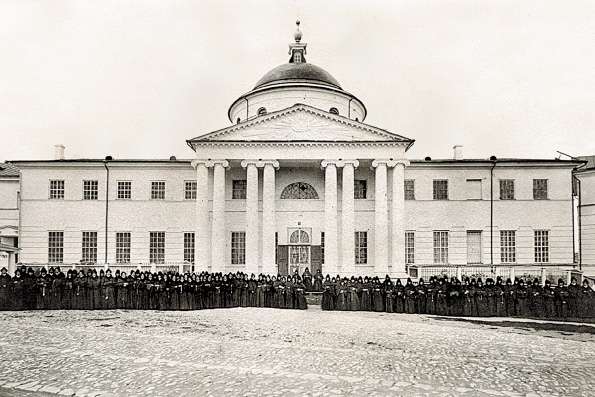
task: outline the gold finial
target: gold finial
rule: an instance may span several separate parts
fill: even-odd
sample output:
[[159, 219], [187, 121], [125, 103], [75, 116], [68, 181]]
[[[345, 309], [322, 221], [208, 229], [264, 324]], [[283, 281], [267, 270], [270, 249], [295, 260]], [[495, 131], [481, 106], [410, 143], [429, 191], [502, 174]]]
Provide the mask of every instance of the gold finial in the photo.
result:
[[299, 27], [300, 25], [300, 21], [298, 20], [296, 20], [296, 24], [297, 28], [295, 33], [294, 36], [295, 42], [298, 43], [301, 41], [302, 35], [302, 34]]

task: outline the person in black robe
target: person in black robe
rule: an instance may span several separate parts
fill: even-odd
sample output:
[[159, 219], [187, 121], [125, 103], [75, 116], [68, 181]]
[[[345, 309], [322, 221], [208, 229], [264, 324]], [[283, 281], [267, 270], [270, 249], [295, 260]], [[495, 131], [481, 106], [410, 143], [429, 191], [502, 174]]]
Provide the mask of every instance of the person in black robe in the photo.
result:
[[325, 279], [323, 284], [323, 288], [321, 304], [321, 310], [335, 310], [334, 305], [334, 286], [329, 275], [327, 275]]
[[249, 290], [248, 275], [243, 273], [242, 282], [240, 285], [240, 306], [243, 307], [247, 307], [248, 305], [248, 288]]
[[580, 292], [580, 288], [577, 282], [576, 278], [573, 277], [570, 284], [567, 289], [568, 291], [568, 317], [575, 318], [579, 317], [579, 300], [578, 302]]
[[436, 298], [437, 286], [435, 276], [431, 276], [429, 282], [426, 288], [426, 310], [428, 314], [436, 314], [436, 310], [435, 308], [436, 302]]
[[107, 269], [101, 286], [102, 290], [103, 300], [102, 307], [107, 310], [112, 310], [116, 308], [116, 298], [115, 281], [113, 277], [110, 269]]
[[[385, 295], [385, 309], [387, 313], [394, 313], [394, 284], [389, 276], [387, 275], [383, 283], [383, 287]], [[362, 295], [363, 298], [363, 292]]]
[[516, 291], [516, 287], [512, 283], [512, 279], [508, 278], [505, 285], [502, 287], [504, 307], [504, 316], [511, 317], [515, 315], [515, 307]]
[[436, 300], [435, 309], [437, 315], [448, 315], [448, 296], [449, 292], [448, 289], [449, 287], [446, 278], [439, 278], [436, 293]]
[[556, 317], [561, 319], [565, 319], [569, 316], [568, 305], [568, 299], [569, 295], [568, 290], [562, 278], [558, 279], [558, 285], [555, 291], [555, 299]]
[[494, 287], [495, 301], [495, 315], [499, 317], [506, 317], [506, 306], [504, 294], [504, 286], [502, 282], [502, 277], [498, 276]]
[[462, 289], [463, 311], [462, 315], [468, 317], [474, 316], [476, 312], [475, 303], [475, 279], [470, 279], [466, 277], [463, 284]]
[[373, 288], [372, 284], [367, 276], [362, 279], [360, 275], [358, 282], [360, 285], [360, 307], [362, 311], [372, 311], [372, 294]]
[[536, 278], [533, 282], [531, 286], [527, 288], [528, 296], [528, 316], [535, 318], [539, 318], [544, 316], [543, 299], [542, 292], [543, 288], [542, 288], [538, 279]]
[[12, 283], [11, 278], [7, 271], [7, 270], [4, 266], [0, 271], [0, 311], [8, 310], [12, 310]]
[[394, 312], [397, 313], [405, 313], [405, 290], [400, 279], [397, 279], [395, 284], [394, 291], [395, 300], [394, 301]]
[[322, 292], [322, 287], [323, 281], [324, 279], [320, 269], [318, 269], [315, 274], [313, 280], [313, 290], [316, 292]]
[[23, 310], [25, 304], [24, 300], [25, 286], [25, 280], [20, 269], [17, 269], [13, 278], [12, 279], [12, 302], [13, 310]]
[[252, 273], [248, 282], [248, 297], [247, 306], [250, 307], [256, 307], [256, 298], [257, 282], [256, 277], [254, 273]]
[[520, 279], [516, 289], [515, 311], [516, 315], [522, 317], [526, 317], [529, 315], [528, 304], [528, 296], [529, 292], [524, 280]]
[[478, 278], [477, 282], [477, 286], [475, 290], [475, 305], [477, 309], [477, 313], [476, 316], [481, 317], [486, 317], [490, 316], [491, 312], [490, 307], [490, 302], [489, 302], [486, 289], [481, 278]]
[[405, 313], [411, 314], [415, 313], [416, 309], [416, 288], [411, 279], [412, 278], [407, 278], [405, 289]]
[[116, 276], [114, 282], [116, 290], [116, 309], [127, 309], [128, 287], [128, 281], [127, 276], [125, 272], [116, 272]]
[[36, 284], [36, 277], [33, 270], [30, 266], [24, 276], [23, 286], [24, 300], [24, 310], [34, 310], [36, 305], [36, 297], [37, 293]]
[[582, 285], [580, 289], [579, 302], [579, 317], [584, 318], [590, 318], [595, 317], [595, 292], [590, 288], [588, 279], [584, 279]]
[[542, 291], [544, 314], [544, 318], [552, 318], [556, 317], [556, 306], [555, 301], [556, 296], [555, 289], [551, 285], [550, 280], [546, 280]]
[[306, 290], [305, 286], [301, 280], [296, 276], [294, 286], [294, 309], [305, 310], [308, 308], [307, 303], [305, 295]]
[[74, 285], [73, 270], [68, 270], [64, 279], [63, 282], [62, 296], [61, 305], [60, 305], [62, 310], [69, 310], [73, 309], [74, 293]]
[[336, 310], [345, 311], [349, 309], [349, 288], [348, 283], [346, 278], [340, 280], [340, 282], [337, 287], [337, 293]]
[[349, 282], [349, 311], [360, 311], [360, 287], [359, 283], [353, 275]]
[[48, 275], [46, 269], [42, 268], [39, 276], [36, 281], [37, 290], [37, 294], [36, 309], [41, 310], [47, 310], [51, 308], [50, 301], [51, 298], [50, 293], [50, 285], [52, 281]]
[[305, 287], [307, 292], [312, 292], [313, 290], [313, 278], [311, 273], [308, 267], [306, 267], [302, 276], [302, 281]]

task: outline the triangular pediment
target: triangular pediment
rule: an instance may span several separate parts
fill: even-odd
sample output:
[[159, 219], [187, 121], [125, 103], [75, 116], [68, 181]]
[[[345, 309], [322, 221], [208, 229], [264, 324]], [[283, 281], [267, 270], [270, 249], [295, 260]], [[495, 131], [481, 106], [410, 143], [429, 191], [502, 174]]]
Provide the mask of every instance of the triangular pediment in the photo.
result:
[[189, 140], [189, 143], [210, 142], [236, 142], [240, 141], [251, 142], [302, 142], [306, 141], [317, 142], [395, 142], [412, 143], [412, 140], [376, 127], [326, 112], [320, 110], [307, 105], [298, 104], [286, 109], [255, 118], [233, 126], [206, 134]]

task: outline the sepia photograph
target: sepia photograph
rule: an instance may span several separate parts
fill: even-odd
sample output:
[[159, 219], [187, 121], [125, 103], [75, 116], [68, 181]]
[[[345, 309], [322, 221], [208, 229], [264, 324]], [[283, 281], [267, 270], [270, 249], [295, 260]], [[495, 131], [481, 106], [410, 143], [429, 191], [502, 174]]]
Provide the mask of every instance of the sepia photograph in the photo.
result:
[[0, 0], [0, 397], [287, 396], [475, 396], [530, 397], [595, 396], [595, 0], [546, 0]]

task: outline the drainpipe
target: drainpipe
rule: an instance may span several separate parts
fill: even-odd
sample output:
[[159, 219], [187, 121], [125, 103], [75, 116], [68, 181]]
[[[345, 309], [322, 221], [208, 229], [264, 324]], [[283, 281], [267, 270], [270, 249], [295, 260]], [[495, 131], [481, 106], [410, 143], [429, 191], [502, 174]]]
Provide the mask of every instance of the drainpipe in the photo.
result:
[[493, 190], [493, 183], [494, 169], [497, 163], [497, 159], [493, 156], [489, 159], [493, 162], [490, 171], [490, 263], [493, 267], [494, 262], [493, 249], [494, 249], [493, 238], [493, 228], [494, 212], [493, 205], [494, 207]]
[[108, 223], [109, 217], [108, 219], [109, 211], [109, 178], [110, 174], [108, 166], [108, 161], [107, 159], [102, 162], [106, 170], [106, 181], [105, 204], [105, 243], [104, 262], [107, 266], [108, 258]]
[[[579, 271], [582, 271], [582, 235], [581, 216], [582, 202], [581, 197], [582, 193], [581, 186], [581, 179], [576, 178], [578, 186], [577, 185], [578, 197], [577, 211], [578, 225], [578, 253]], [[573, 235], [574, 233], [574, 227], [573, 229]], [[574, 222], [574, 215], [573, 220]], [[574, 204], [573, 207], [574, 210]], [[574, 237], [573, 240], [574, 243]], [[574, 256], [574, 251], [573, 254]]]

